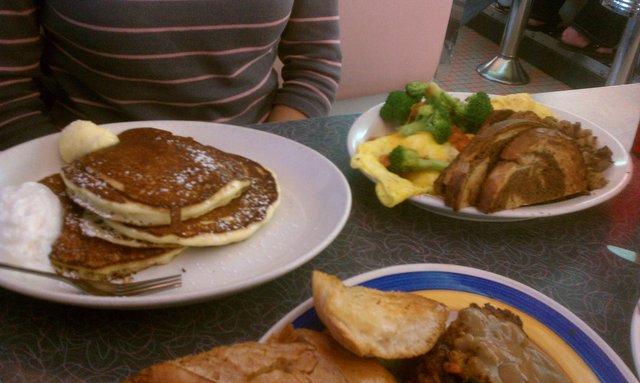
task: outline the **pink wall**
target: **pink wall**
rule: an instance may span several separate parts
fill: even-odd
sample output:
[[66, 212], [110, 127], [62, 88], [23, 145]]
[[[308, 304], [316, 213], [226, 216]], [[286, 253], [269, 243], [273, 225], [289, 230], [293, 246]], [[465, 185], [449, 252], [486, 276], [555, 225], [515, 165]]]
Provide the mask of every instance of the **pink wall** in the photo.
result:
[[453, 0], [340, 0], [341, 36], [343, 56], [342, 78], [337, 98], [342, 99], [381, 93], [400, 88], [409, 81], [418, 80], [428, 81], [432, 79], [438, 64]]

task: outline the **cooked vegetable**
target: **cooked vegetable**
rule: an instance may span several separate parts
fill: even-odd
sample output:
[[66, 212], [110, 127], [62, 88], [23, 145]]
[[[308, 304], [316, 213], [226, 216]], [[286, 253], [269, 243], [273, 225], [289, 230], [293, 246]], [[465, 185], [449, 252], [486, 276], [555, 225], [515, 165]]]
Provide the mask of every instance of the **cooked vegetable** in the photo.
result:
[[395, 126], [405, 124], [409, 117], [413, 106], [416, 102], [415, 99], [410, 96], [404, 91], [397, 90], [389, 93], [383, 105], [380, 110], [380, 116], [382, 120]]
[[472, 94], [463, 101], [449, 94], [433, 82], [414, 81], [406, 84], [404, 90], [396, 90], [389, 93], [380, 111], [380, 116], [386, 122], [396, 127], [401, 135], [406, 136], [425, 131], [431, 133], [436, 141], [441, 144], [447, 141], [451, 134], [452, 126], [457, 126], [465, 133], [476, 133], [484, 123], [493, 109], [489, 96], [484, 92], [477, 92]]
[[405, 87], [405, 92], [417, 102], [421, 101], [426, 95], [426, 92], [429, 87], [429, 83], [420, 81], [415, 81], [408, 83]]
[[413, 120], [407, 124], [401, 126], [398, 129], [399, 134], [403, 136], [408, 136], [421, 131], [430, 132], [437, 144], [442, 144], [447, 141], [451, 133], [451, 122], [448, 109], [443, 102], [437, 100], [430, 104], [421, 105], [418, 109]]
[[437, 100], [443, 101], [450, 111], [452, 121], [461, 128], [466, 133], [476, 133], [493, 110], [490, 98], [486, 93], [481, 91], [472, 94], [463, 101], [457, 98], [452, 96], [443, 90], [436, 84], [431, 81], [425, 91], [428, 102], [434, 102]]
[[457, 107], [455, 113], [455, 117], [457, 124], [463, 128], [466, 133], [476, 133], [484, 123], [487, 118], [493, 109], [489, 96], [484, 92], [477, 92], [467, 97], [462, 106]]
[[467, 135], [458, 127], [453, 127], [451, 134], [448, 141], [459, 151], [462, 151], [467, 144], [471, 141], [471, 138]]
[[401, 145], [399, 145], [390, 152], [388, 157], [390, 162], [389, 169], [392, 172], [398, 174], [417, 171], [423, 171], [427, 170], [440, 171], [444, 170], [450, 163], [439, 160], [421, 158], [416, 151], [407, 148]]

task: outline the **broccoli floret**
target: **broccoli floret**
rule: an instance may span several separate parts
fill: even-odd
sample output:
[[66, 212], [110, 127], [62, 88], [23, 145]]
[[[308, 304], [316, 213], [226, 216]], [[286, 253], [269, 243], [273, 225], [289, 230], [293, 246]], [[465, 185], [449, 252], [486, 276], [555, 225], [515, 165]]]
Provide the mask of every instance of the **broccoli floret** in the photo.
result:
[[450, 112], [452, 120], [466, 133], [476, 133], [493, 109], [489, 96], [484, 92], [476, 92], [467, 97], [464, 101], [452, 96], [443, 90], [437, 84], [430, 82], [425, 92], [428, 102], [434, 102], [439, 99], [447, 106]]
[[416, 151], [400, 145], [392, 150], [389, 155], [389, 159], [390, 163], [389, 170], [394, 173], [399, 174], [416, 171], [423, 171], [427, 170], [442, 171], [449, 165], [447, 162], [438, 160], [421, 158]]
[[[476, 133], [483, 124], [493, 109], [489, 96], [484, 92], [477, 92], [472, 94], [463, 101], [447, 93], [434, 82], [427, 82], [416, 81], [406, 84], [404, 92], [399, 90], [390, 92], [383, 106], [380, 111], [380, 115], [383, 120], [395, 126], [399, 126], [398, 130], [401, 135], [406, 136], [422, 131], [430, 132], [439, 144], [446, 142], [451, 134], [451, 123], [454, 123], [466, 133]], [[427, 102], [419, 107], [416, 114], [412, 117], [412, 109], [419, 103]], [[411, 115], [412, 121], [407, 122]]]
[[389, 93], [379, 113], [382, 120], [395, 126], [401, 125], [406, 123], [411, 112], [412, 107], [415, 103], [415, 100], [405, 92], [397, 90]]
[[451, 122], [448, 109], [442, 102], [435, 102], [432, 104], [427, 104], [423, 105], [419, 108], [413, 121], [398, 128], [398, 133], [402, 136], [408, 136], [423, 131], [431, 133], [434, 139], [438, 144], [442, 144], [446, 142], [451, 134]]
[[487, 118], [493, 109], [489, 96], [484, 92], [477, 92], [467, 97], [463, 104], [457, 108], [456, 107], [455, 115], [456, 123], [467, 133], [476, 133], [484, 123]]
[[405, 92], [416, 101], [421, 101], [425, 97], [425, 93], [429, 86], [429, 83], [420, 81], [415, 81], [408, 83], [405, 87]]
[[425, 90], [425, 95], [427, 99], [427, 102], [432, 103], [436, 102], [444, 104], [452, 112], [462, 102], [457, 98], [452, 96], [441, 88], [434, 82], [430, 82]]

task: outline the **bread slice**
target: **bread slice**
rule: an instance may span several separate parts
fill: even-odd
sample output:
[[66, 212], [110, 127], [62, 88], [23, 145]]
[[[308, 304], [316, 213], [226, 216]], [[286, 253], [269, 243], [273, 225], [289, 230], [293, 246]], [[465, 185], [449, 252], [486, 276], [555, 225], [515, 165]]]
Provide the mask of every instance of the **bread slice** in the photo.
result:
[[375, 359], [358, 357], [343, 348], [326, 333], [307, 329], [295, 329], [288, 325], [284, 330], [272, 338], [267, 343], [245, 342], [224, 346], [219, 346], [201, 353], [158, 363], [143, 369], [122, 383], [243, 383], [250, 382], [273, 383], [301, 382], [320, 383], [397, 383], [396, 378]]
[[245, 342], [224, 346], [219, 346], [205, 352], [155, 364], [142, 370], [121, 383], [244, 383], [249, 382], [276, 383], [300, 382], [323, 383], [329, 382], [348, 383], [337, 367], [322, 357], [312, 345], [303, 343], [266, 344], [255, 342]]
[[515, 137], [501, 152], [499, 160], [488, 174], [483, 185], [476, 205], [479, 211], [487, 213], [558, 200], [567, 197], [586, 192], [588, 188], [587, 168], [579, 149], [573, 140], [556, 130], [545, 128], [539, 128], [526, 131]]
[[268, 341], [271, 343], [296, 343], [300, 342], [312, 345], [322, 355], [329, 361], [338, 367], [349, 383], [396, 383], [397, 381], [390, 371], [385, 368], [377, 358], [366, 358], [357, 356], [343, 347], [325, 331], [321, 332], [303, 328], [295, 328], [291, 325], [290, 324]]
[[359, 356], [376, 357], [387, 359], [411, 358], [428, 352], [433, 346], [444, 331], [449, 312], [446, 306], [438, 302], [416, 294], [405, 292], [386, 292], [359, 286], [347, 287], [338, 278], [319, 271], [314, 271], [312, 279], [313, 296], [316, 312], [333, 337], [344, 347]]
[[484, 127], [459, 154], [453, 162], [439, 175], [434, 184], [435, 191], [443, 197], [445, 205], [457, 210], [470, 206], [475, 206], [477, 199], [486, 176], [497, 160], [502, 150], [514, 137], [527, 130], [546, 126], [542, 122], [521, 118], [519, 119], [509, 119], [497, 122], [489, 126]]

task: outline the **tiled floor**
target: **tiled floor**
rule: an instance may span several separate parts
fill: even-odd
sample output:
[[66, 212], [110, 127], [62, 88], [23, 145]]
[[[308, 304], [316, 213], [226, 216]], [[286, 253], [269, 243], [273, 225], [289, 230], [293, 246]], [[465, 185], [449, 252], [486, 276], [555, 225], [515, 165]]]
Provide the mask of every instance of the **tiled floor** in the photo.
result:
[[[520, 60], [524, 69], [530, 77], [530, 82], [525, 85], [506, 85], [490, 81], [479, 75], [476, 71], [476, 66], [493, 58], [499, 51], [499, 46], [468, 27], [462, 27], [459, 31], [454, 50], [451, 64], [447, 67], [439, 67], [435, 81], [447, 91], [473, 92], [481, 90], [491, 94], [506, 94], [523, 92], [536, 93], [572, 89], [566, 84], [557, 80], [523, 60]], [[380, 94], [362, 98], [338, 101], [332, 110], [331, 115], [337, 115], [363, 112], [372, 106], [384, 101], [386, 94]]]
[[567, 85], [555, 79], [523, 60], [520, 61], [525, 71], [530, 77], [530, 82], [525, 85], [506, 85], [490, 81], [479, 75], [476, 71], [477, 66], [490, 60], [498, 54], [499, 46], [471, 29], [463, 26], [459, 32], [454, 49], [452, 61], [448, 69], [439, 68], [436, 80], [444, 89], [455, 91], [466, 91], [473, 92], [482, 90], [492, 94], [504, 94], [524, 92], [535, 93], [572, 89]]

